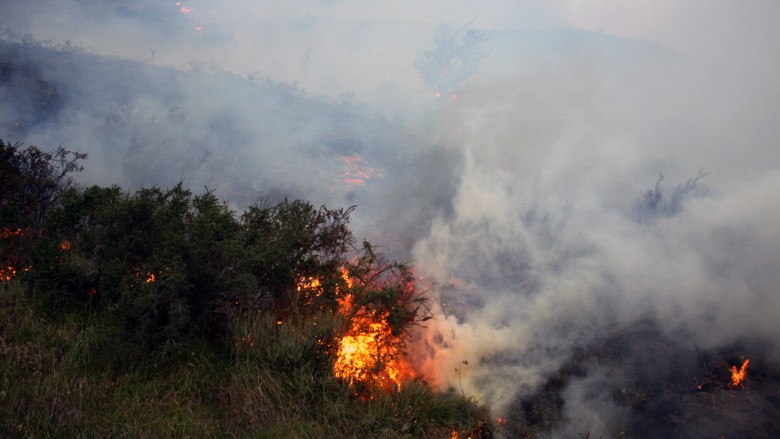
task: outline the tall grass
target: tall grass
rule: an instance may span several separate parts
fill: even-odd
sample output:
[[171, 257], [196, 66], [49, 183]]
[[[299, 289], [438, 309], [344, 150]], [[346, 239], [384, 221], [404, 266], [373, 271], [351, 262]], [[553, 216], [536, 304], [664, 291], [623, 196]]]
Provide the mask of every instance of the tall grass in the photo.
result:
[[464, 435], [481, 427], [486, 438], [490, 431], [488, 408], [455, 392], [436, 392], [423, 381], [413, 381], [392, 392], [380, 392], [361, 397], [332, 374], [332, 359], [323, 348], [331, 339], [340, 322], [330, 313], [305, 318], [254, 313], [235, 320], [231, 352], [219, 352], [206, 342], [180, 347], [176, 357], [162, 352], [131, 365], [116, 367], [114, 351], [123, 349], [103, 333], [111, 327], [98, 312], [69, 313], [55, 321], [42, 318], [18, 281], [0, 284], [0, 437], [130, 437], [134, 438], [183, 437], [334, 438], [449, 438], [454, 429]]

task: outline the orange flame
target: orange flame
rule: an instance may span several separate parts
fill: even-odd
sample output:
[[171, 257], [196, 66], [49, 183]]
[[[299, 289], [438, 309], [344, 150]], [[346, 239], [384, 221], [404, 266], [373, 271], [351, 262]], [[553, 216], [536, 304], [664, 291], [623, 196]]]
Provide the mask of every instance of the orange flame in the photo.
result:
[[15, 277], [17, 273], [16, 269], [13, 266], [9, 265], [4, 267], [0, 267], [0, 281], [9, 281]]
[[739, 369], [737, 369], [737, 366], [732, 366], [730, 369], [732, 375], [731, 380], [730, 387], [741, 387], [746, 376], [747, 369], [750, 360], [746, 359], [743, 363]]
[[[401, 386], [403, 382], [413, 379], [415, 374], [411, 366], [398, 349], [398, 337], [392, 333], [392, 329], [387, 321], [388, 313], [368, 309], [364, 307], [356, 308], [353, 295], [348, 292], [338, 291], [339, 314], [350, 319], [349, 326], [344, 336], [337, 343], [336, 359], [333, 366], [334, 374], [352, 386], [359, 384], [390, 390]], [[314, 277], [300, 277], [297, 288], [306, 303], [311, 303], [311, 294], [321, 294], [321, 279]], [[348, 289], [352, 289], [354, 281], [346, 270], [342, 268], [342, 277]]]
[[[340, 339], [334, 370], [335, 375], [353, 385], [358, 383], [375, 385], [386, 390], [399, 387], [406, 381], [414, 378], [415, 374], [411, 366], [398, 349], [398, 337], [394, 335], [388, 321], [388, 312], [382, 313], [362, 307], [354, 310], [354, 297], [348, 293], [340, 301], [340, 313], [345, 316], [352, 316], [347, 333]], [[345, 269], [342, 274], [351, 288], [353, 282]]]
[[[4, 261], [0, 261], [0, 281], [9, 281], [17, 275], [17, 270], [15, 262], [13, 261], [11, 257], [6, 257]], [[29, 227], [27, 234], [23, 229], [19, 228], [13, 230], [7, 227], [3, 227], [0, 231], [0, 239], [23, 238], [31, 235]], [[26, 271], [29, 267], [23, 269]]]
[[344, 182], [351, 184], [362, 184], [374, 178], [380, 178], [384, 176], [384, 171], [381, 169], [369, 167], [363, 158], [357, 155], [348, 155], [340, 158], [344, 165], [344, 170], [342, 174]]

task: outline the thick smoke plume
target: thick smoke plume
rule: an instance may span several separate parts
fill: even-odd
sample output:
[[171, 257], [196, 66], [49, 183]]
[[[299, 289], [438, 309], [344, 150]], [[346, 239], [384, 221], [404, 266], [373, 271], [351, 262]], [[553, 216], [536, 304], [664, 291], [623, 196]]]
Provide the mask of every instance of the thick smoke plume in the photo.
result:
[[[779, 383], [780, 249], [780, 124], [780, 53], [774, 47], [780, 33], [770, 17], [780, 17], [777, 2], [596, 2], [586, 8], [573, 1], [424, 2], [297, 1], [293, 2], [180, 2], [71, 0], [67, 2], [8, 2], [0, 27], [4, 63], [0, 73], [0, 138], [44, 146], [60, 145], [89, 154], [85, 184], [170, 185], [182, 179], [190, 186], [213, 188], [240, 207], [264, 197], [304, 197], [316, 203], [359, 204], [354, 219], [359, 234], [377, 242], [394, 256], [411, 259], [434, 301], [436, 318], [416, 333], [411, 355], [432, 383], [481, 397], [500, 415], [529, 411], [534, 401], [559, 400], [558, 420], [547, 425], [554, 436], [617, 436], [621, 427], [645, 432], [645, 437], [696, 437], [697, 431], [650, 429], [636, 412], [669, 418], [637, 390], [661, 385], [676, 368], [680, 387], [700, 385], [709, 370], [716, 376], [740, 354], [754, 355], [764, 383]], [[701, 407], [682, 402], [675, 416], [693, 420]], [[448, 71], [466, 73], [453, 80]]]

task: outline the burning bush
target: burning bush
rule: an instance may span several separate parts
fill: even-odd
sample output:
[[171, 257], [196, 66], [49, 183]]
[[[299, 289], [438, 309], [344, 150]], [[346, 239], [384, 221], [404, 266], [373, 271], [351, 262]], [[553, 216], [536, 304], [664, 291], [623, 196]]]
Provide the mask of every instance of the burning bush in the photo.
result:
[[[114, 335], [127, 348], [120, 353], [128, 360], [141, 357], [161, 348], [176, 351], [189, 341], [204, 337], [216, 346], [233, 346], [233, 328], [243, 320], [259, 314], [287, 326], [294, 320], [305, 326], [322, 358], [334, 358], [334, 374], [360, 391], [376, 387], [392, 389], [414, 375], [402, 357], [408, 327], [424, 319], [423, 302], [414, 288], [412, 271], [406, 265], [382, 261], [367, 242], [356, 258], [346, 260], [354, 246], [348, 225], [351, 209], [316, 208], [304, 201], [284, 201], [276, 205], [254, 205], [239, 217], [210, 192], [195, 197], [180, 184], [170, 189], [146, 188], [129, 195], [116, 187], [65, 191], [61, 207], [49, 214], [45, 234], [34, 252], [29, 280], [36, 292], [38, 304], [52, 316], [65, 310], [85, 308], [97, 311], [115, 323]], [[327, 315], [334, 316], [340, 324], [311, 329]], [[249, 331], [240, 337], [259, 337]]]
[[25, 147], [20, 143], [11, 144], [0, 140], [0, 281], [12, 279], [19, 271], [29, 268], [29, 257], [36, 240], [40, 235], [43, 222], [47, 212], [56, 207], [62, 194], [74, 185], [70, 174], [83, 170], [79, 162], [86, 158], [86, 154], [75, 153], [58, 146], [53, 153], [44, 151], [34, 146]]
[[[61, 186], [52, 203], [30, 217], [18, 204], [25, 198], [16, 192], [5, 193], [1, 207], [7, 225], [0, 229], [1, 257], [24, 256], [0, 268], [4, 280], [22, 272], [23, 282], [8, 282], [17, 291], [28, 290], [22, 305], [2, 308], [16, 311], [32, 304], [37, 308], [23, 315], [39, 327], [40, 336], [56, 339], [57, 353], [40, 368], [67, 368], [70, 375], [126, 382], [138, 373], [155, 384], [150, 388], [170, 386], [167, 376], [207, 376], [212, 381], [174, 404], [177, 409], [194, 404], [215, 409], [224, 428], [238, 436], [289, 435], [314, 427], [316, 437], [385, 437], [388, 432], [419, 437], [445, 437], [453, 428], [464, 432], [487, 423], [487, 409], [459, 394], [435, 394], [403, 358], [409, 328], [429, 318], [424, 301], [415, 288], [413, 271], [406, 265], [381, 259], [367, 241], [357, 250], [348, 224], [352, 208], [332, 210], [299, 200], [253, 206], [239, 216], [210, 192], [195, 197], [180, 184], [168, 190], [147, 187], [130, 194], [115, 186], [78, 189], [68, 183]], [[135, 405], [145, 397], [122, 402], [100, 400], [100, 392], [82, 397], [82, 388], [61, 390], [82, 407], [81, 397], [105, 404]], [[25, 384], [2, 389], [21, 400], [39, 394], [38, 386], [27, 392], [31, 377], [9, 370]], [[98, 410], [67, 421], [76, 430], [82, 419], [101, 417]], [[59, 404], [42, 397], [35, 402], [47, 410]], [[30, 430], [52, 433], [33, 421]], [[115, 383], [88, 386], [92, 389], [111, 388]], [[19, 243], [29, 246], [23, 251], [10, 251]], [[15, 325], [0, 325], [1, 332]], [[14, 216], [27, 222], [9, 221]]]

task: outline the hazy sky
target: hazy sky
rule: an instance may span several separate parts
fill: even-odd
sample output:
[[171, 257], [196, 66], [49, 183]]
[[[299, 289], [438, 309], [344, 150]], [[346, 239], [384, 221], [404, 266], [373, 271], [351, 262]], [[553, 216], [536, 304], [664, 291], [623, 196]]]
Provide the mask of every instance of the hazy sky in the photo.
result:
[[1, 23], [4, 27], [33, 33], [40, 38], [67, 39], [106, 54], [120, 54], [128, 58], [147, 59], [153, 56], [156, 63], [184, 66], [192, 60], [215, 61], [219, 67], [242, 74], [258, 73], [301, 84], [311, 91], [329, 93], [353, 92], [372, 93], [384, 82], [400, 83], [417, 91], [421, 87], [410, 64], [419, 51], [429, 48], [438, 25], [471, 23], [474, 28], [485, 30], [552, 29], [569, 27], [607, 33], [619, 37], [657, 41], [669, 48], [711, 61], [719, 68], [731, 68], [769, 77], [778, 73], [780, 58], [776, 17], [780, 16], [780, 5], [773, 0], [740, 2], [724, 0], [705, 1], [637, 0], [564, 1], [505, 0], [469, 1], [435, 0], [419, 2], [409, 0], [389, 1], [297, 1], [197, 0], [180, 2], [155, 0], [27, 2], [12, 0], [9, 8], [16, 19]]

